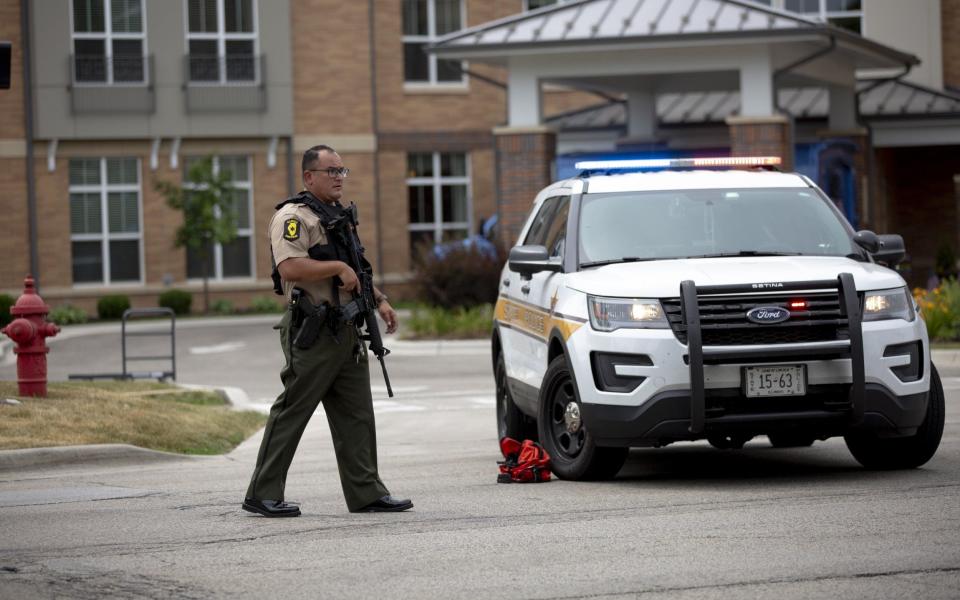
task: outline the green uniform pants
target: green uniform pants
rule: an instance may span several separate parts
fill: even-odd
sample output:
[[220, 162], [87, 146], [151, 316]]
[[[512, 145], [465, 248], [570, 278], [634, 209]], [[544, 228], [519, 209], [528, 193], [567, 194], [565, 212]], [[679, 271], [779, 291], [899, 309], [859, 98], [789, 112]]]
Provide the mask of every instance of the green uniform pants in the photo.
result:
[[349, 510], [356, 510], [389, 493], [378, 476], [375, 423], [370, 386], [368, 362], [366, 352], [357, 359], [354, 351], [357, 335], [354, 327], [341, 326], [338, 344], [325, 326], [312, 349], [302, 350], [289, 343], [298, 330], [291, 327], [291, 311], [287, 310], [280, 324], [280, 338], [286, 362], [280, 374], [284, 387], [271, 409], [247, 497], [263, 500], [283, 500], [287, 473], [304, 430], [319, 404], [323, 402], [333, 441], [343, 492]]

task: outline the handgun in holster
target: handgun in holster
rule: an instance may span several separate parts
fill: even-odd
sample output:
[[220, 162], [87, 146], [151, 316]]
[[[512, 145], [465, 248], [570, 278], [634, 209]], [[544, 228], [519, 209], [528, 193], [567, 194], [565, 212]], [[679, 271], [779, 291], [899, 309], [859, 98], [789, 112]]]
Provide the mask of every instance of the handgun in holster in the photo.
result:
[[302, 292], [296, 299], [293, 319], [296, 324], [299, 320], [299, 329], [293, 341], [293, 345], [300, 349], [306, 350], [313, 347], [320, 333], [321, 327], [326, 324], [328, 307], [326, 305], [314, 306]]

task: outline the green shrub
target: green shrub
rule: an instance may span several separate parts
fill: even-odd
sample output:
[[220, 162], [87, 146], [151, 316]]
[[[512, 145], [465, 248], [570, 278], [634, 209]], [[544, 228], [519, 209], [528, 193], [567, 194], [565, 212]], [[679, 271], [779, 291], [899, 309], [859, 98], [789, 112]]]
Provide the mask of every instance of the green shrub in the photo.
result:
[[429, 251], [421, 252], [415, 268], [414, 280], [419, 292], [420, 299], [429, 305], [450, 308], [468, 308], [495, 302], [498, 294], [499, 278], [504, 261], [502, 253], [492, 256], [475, 246], [448, 248], [441, 258]]
[[88, 316], [85, 311], [69, 304], [52, 309], [48, 316], [48, 320], [58, 325], [82, 324], [88, 322]]
[[101, 297], [97, 303], [97, 310], [98, 318], [102, 320], [116, 319], [120, 319], [125, 311], [131, 307], [130, 299], [127, 295], [109, 295]]
[[8, 294], [0, 294], [0, 327], [4, 327], [10, 323], [13, 319], [9, 309], [14, 305], [15, 299]]
[[960, 334], [960, 283], [955, 279], [946, 279], [935, 289], [928, 291], [920, 289], [914, 290], [914, 295], [921, 310], [921, 314], [926, 324], [928, 335], [931, 340], [942, 341], [956, 340]]
[[403, 330], [406, 338], [439, 338], [452, 339], [489, 338], [493, 325], [493, 307], [489, 304], [483, 304], [469, 308], [460, 308], [448, 309], [440, 307], [419, 306], [414, 308], [410, 318], [404, 325]]
[[176, 315], [185, 315], [190, 313], [192, 301], [192, 295], [184, 290], [174, 289], [170, 289], [160, 294], [158, 301], [159, 306], [172, 309]]
[[225, 299], [220, 299], [215, 301], [211, 305], [211, 311], [216, 314], [225, 315], [233, 314], [235, 310], [232, 302]]
[[268, 296], [259, 296], [253, 298], [250, 303], [249, 312], [254, 313], [279, 313], [285, 311], [285, 306], [273, 298]]

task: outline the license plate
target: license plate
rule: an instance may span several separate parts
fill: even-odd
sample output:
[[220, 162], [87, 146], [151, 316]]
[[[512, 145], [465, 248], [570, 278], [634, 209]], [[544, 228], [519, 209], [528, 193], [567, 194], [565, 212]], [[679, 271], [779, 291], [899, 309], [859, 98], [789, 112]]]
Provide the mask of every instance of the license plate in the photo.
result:
[[805, 365], [792, 365], [790, 366], [770, 366], [744, 367], [745, 393], [747, 397], [782, 396], [791, 396], [802, 395], [806, 394]]

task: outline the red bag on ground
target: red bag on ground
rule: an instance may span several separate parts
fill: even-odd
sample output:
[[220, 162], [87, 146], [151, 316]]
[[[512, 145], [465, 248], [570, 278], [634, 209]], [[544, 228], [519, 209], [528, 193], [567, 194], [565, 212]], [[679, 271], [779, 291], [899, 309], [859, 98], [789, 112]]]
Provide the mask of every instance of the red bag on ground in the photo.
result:
[[548, 454], [539, 444], [528, 439], [521, 442], [505, 436], [500, 441], [501, 452], [506, 460], [498, 462], [500, 472], [497, 479], [498, 483], [518, 483], [545, 482], [550, 480], [551, 474], [549, 466], [550, 458]]

